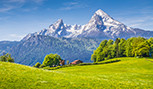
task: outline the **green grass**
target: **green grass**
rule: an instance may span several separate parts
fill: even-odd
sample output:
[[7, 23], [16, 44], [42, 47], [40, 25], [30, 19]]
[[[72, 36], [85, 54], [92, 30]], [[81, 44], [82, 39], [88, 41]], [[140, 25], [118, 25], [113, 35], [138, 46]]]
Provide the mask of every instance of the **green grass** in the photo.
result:
[[112, 60], [107, 60], [99, 62], [90, 63], [86, 63], [74, 64], [65, 65], [61, 66], [53, 67], [46, 66], [48, 67], [43, 67], [43, 69], [52, 70], [56, 70], [60, 68], [70, 67], [75, 66], [81, 66], [90, 65], [94, 65], [105, 64], [117, 62], [122, 61], [118, 59], [110, 59]]
[[153, 63], [153, 59], [151, 58], [147, 58], [145, 59]]
[[[34, 68], [17, 64], [11, 63], [0, 62], [0, 89], [20, 89], [24, 88], [31, 89], [29, 88], [40, 89], [59, 89], [63, 88], [68, 89], [81, 89], [79, 88], [86, 89], [91, 89], [89, 88], [98, 89], [114, 89], [118, 88], [129, 89], [133, 89], [137, 88], [142, 89], [152, 89], [153, 87], [153, 63], [149, 61], [148, 61], [144, 58], [129, 58], [125, 57], [127, 58], [115, 58], [120, 60], [122, 61], [106, 64], [92, 65], [78, 66], [74, 66], [62, 68], [55, 70], [46, 70]], [[147, 58], [147, 59], [152, 60], [152, 59]]]

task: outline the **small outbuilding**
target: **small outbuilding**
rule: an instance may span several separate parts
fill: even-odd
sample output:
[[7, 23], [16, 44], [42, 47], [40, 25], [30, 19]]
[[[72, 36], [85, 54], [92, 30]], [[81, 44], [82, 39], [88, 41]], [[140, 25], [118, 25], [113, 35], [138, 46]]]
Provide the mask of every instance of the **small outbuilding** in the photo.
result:
[[80, 60], [76, 60], [70, 63], [71, 64], [79, 64], [84, 62]]

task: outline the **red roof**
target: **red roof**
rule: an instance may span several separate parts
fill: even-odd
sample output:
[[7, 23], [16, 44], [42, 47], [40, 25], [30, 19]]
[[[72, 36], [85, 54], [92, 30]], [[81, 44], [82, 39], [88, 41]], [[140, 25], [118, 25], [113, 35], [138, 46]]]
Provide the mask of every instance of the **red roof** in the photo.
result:
[[70, 63], [71, 64], [75, 64], [84, 63], [80, 60], [76, 60]]

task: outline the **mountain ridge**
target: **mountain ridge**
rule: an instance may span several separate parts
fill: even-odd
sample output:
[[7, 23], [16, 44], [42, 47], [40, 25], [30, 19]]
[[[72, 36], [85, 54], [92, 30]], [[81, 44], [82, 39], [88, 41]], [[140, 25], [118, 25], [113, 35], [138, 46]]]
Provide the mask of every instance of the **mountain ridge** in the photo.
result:
[[10, 52], [14, 58], [16, 63], [27, 65], [29, 65], [31, 66], [38, 62], [42, 63], [44, 59], [44, 57], [48, 54], [52, 53], [60, 55], [62, 59], [67, 60], [69, 60], [71, 62], [75, 60], [79, 59], [85, 62], [91, 62], [90, 58], [93, 51], [94, 50], [97, 48], [101, 41], [100, 40], [85, 38], [63, 38], [65, 37], [57, 38], [49, 36], [37, 35], [36, 36], [32, 36], [28, 39], [24, 41], [21, 41], [18, 45], [14, 46]]
[[61, 19], [60, 19], [53, 24], [50, 25], [48, 29], [44, 29], [40, 31], [30, 34], [29, 34], [22, 40], [25, 40], [29, 38], [31, 36], [36, 35], [40, 35], [51, 36], [59, 38], [59, 37], [72, 38], [77, 38], [85, 37], [101, 39], [109, 39], [124, 38], [126, 39], [132, 37], [143, 36], [142, 33], [149, 34], [144, 37], [152, 37], [153, 31], [148, 31], [152, 33], [151, 34], [147, 31], [129, 27], [120, 22], [116, 20], [106, 13], [100, 9], [99, 8], [93, 15], [87, 24], [83, 25], [79, 25], [75, 24], [76, 25], [70, 25], [64, 24], [63, 20]]

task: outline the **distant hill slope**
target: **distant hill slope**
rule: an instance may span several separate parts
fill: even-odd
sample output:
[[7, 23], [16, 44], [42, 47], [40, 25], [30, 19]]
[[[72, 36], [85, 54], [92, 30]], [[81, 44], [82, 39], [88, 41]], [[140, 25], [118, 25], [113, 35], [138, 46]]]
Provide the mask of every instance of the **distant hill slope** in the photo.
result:
[[3, 53], [6, 53], [10, 51], [12, 47], [17, 45], [18, 44], [20, 43], [17, 41], [0, 41], [0, 55], [3, 55]]
[[[34, 68], [22, 65], [11, 63], [0, 62], [0, 88], [3, 89], [54, 89], [59, 89], [63, 88], [70, 89], [77, 88], [82, 89], [86, 89], [88, 88], [93, 89], [97, 88], [116, 89], [122, 88], [123, 89], [136, 89], [134, 88], [143, 89], [152, 89], [153, 87], [153, 64], [149, 61], [145, 60], [145, 58], [116, 58], [121, 60], [122, 61], [108, 64], [97, 65], [79, 66], [78, 66], [62, 68], [57, 70], [46, 70]], [[152, 60], [153, 60], [153, 59], [149, 59]]]
[[77, 59], [79, 59], [85, 62], [90, 62], [90, 59], [91, 55], [95, 49], [99, 46], [100, 42], [100, 40], [85, 38], [56, 38], [48, 36], [44, 36], [38, 35], [36, 36], [32, 36], [28, 39], [24, 41], [22, 41], [16, 46], [12, 48], [10, 52], [15, 59], [15, 62], [22, 64], [29, 65], [33, 66], [36, 62], [40, 62], [42, 63], [44, 59], [44, 57], [48, 54], [52, 53], [56, 53], [60, 55], [64, 60], [69, 60], [71, 62]]

